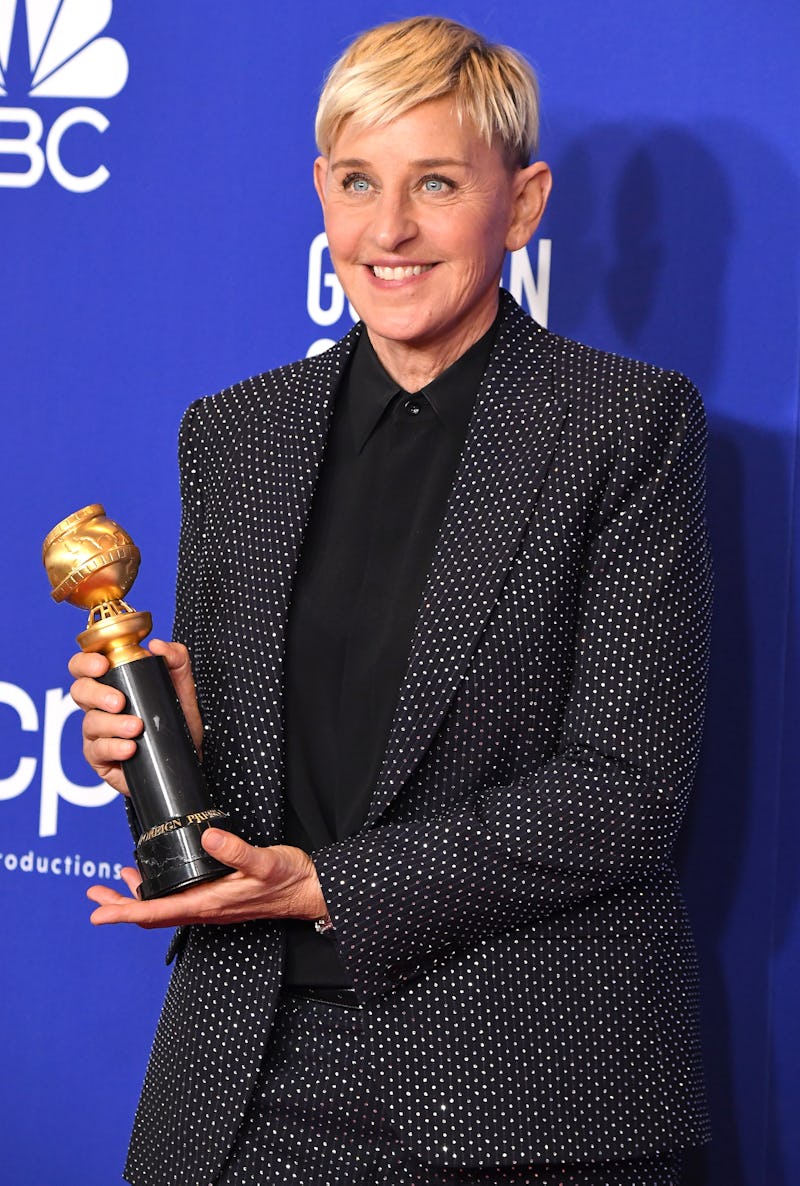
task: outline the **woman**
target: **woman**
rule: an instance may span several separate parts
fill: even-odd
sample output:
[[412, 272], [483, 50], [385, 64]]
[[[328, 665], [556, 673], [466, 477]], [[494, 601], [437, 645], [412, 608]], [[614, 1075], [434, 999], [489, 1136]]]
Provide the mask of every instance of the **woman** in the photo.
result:
[[[505, 251], [524, 246], [540, 222], [551, 186], [548, 166], [536, 160], [537, 91], [530, 67], [516, 54], [449, 20], [418, 17], [364, 33], [332, 68], [319, 104], [315, 177], [336, 272], [363, 321], [327, 353], [245, 382], [189, 408], [181, 429], [183, 515], [174, 644], [152, 643], [167, 661], [202, 755], [214, 802], [230, 811], [232, 834], [209, 828], [203, 843], [235, 873], [160, 901], [138, 902], [136, 871], [125, 873], [132, 897], [94, 886], [94, 922], [180, 927], [176, 963], [137, 1116], [126, 1174], [133, 1185], [264, 1182], [665, 1184], [678, 1182], [680, 1150], [705, 1139], [705, 1117], [696, 1036], [694, 955], [670, 855], [695, 766], [702, 710], [710, 581], [703, 518], [703, 415], [697, 394], [685, 378], [563, 340], [535, 325], [498, 286]], [[106, 660], [83, 654], [71, 660], [89, 763], [119, 791], [142, 722], [123, 713], [122, 696], [95, 682]]]

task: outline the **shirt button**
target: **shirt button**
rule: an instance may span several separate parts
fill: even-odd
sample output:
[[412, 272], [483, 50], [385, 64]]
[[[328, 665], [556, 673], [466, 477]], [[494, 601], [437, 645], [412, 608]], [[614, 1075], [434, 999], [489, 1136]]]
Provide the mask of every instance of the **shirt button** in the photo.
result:
[[403, 405], [405, 410], [409, 416], [417, 416], [421, 410], [419, 401], [412, 399], [408, 399]]

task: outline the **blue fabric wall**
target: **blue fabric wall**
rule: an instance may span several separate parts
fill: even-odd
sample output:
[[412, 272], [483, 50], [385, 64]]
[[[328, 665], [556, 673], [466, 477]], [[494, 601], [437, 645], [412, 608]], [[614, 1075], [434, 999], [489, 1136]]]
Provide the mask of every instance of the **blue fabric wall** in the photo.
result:
[[[166, 977], [163, 935], [89, 927], [84, 893], [100, 866], [130, 862], [122, 806], [97, 787], [80, 757], [78, 715], [68, 713], [66, 660], [84, 620], [77, 610], [52, 605], [39, 556], [40, 540], [56, 521], [87, 502], [102, 501], [139, 543], [145, 560], [131, 602], [152, 610], [160, 634], [170, 629], [178, 512], [174, 439], [180, 414], [192, 398], [299, 355], [352, 324], [317, 237], [323, 228], [311, 184], [313, 114], [322, 73], [352, 36], [367, 25], [421, 11], [410, 3], [298, 0], [290, 4], [118, 0], [106, 26], [111, 0], [28, 0], [30, 35], [23, 0], [0, 0], [0, 505], [5, 506], [0, 591], [0, 897], [5, 936], [2, 981], [2, 1181], [18, 1186], [105, 1186], [116, 1179]], [[694, 1186], [796, 1186], [800, 1181], [800, 1032], [797, 1003], [800, 980], [798, 558], [798, 69], [800, 9], [794, 0], [676, 0], [536, 3], [532, 0], [441, 0], [437, 8], [525, 51], [540, 71], [544, 110], [542, 153], [555, 170], [556, 188], [540, 239], [506, 276], [526, 306], [560, 332], [687, 372], [702, 387], [710, 414], [709, 510], [717, 567], [717, 610], [707, 744], [680, 860], [702, 961], [705, 1034], [716, 1143], [692, 1163]], [[29, 51], [41, 60], [32, 84]]]

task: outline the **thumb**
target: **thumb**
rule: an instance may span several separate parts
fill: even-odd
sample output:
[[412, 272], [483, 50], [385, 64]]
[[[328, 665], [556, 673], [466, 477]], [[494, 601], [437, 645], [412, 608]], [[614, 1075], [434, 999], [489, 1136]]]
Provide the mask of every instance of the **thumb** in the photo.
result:
[[230, 866], [235, 869], [246, 872], [251, 869], [257, 857], [257, 850], [242, 839], [222, 829], [212, 827], [205, 830], [202, 834], [201, 841], [204, 849], [222, 863]]

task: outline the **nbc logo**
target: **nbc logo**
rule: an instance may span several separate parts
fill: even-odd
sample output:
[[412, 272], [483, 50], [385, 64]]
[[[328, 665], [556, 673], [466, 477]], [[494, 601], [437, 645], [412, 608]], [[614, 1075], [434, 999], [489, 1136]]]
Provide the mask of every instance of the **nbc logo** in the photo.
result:
[[[75, 193], [87, 193], [106, 183], [110, 172], [102, 163], [89, 174], [74, 174], [64, 164], [61, 153], [62, 138], [70, 128], [84, 123], [102, 134], [110, 124], [105, 114], [89, 106], [74, 106], [58, 114], [45, 134], [45, 123], [39, 111], [26, 107], [5, 105], [19, 94], [34, 99], [104, 99], [120, 93], [128, 78], [128, 60], [123, 46], [113, 38], [100, 36], [110, 20], [113, 0], [0, 0], [0, 187], [30, 188], [39, 182], [47, 169], [60, 186]], [[2, 171], [3, 156], [23, 164], [25, 168]], [[23, 135], [3, 136], [4, 124], [23, 129]]]

